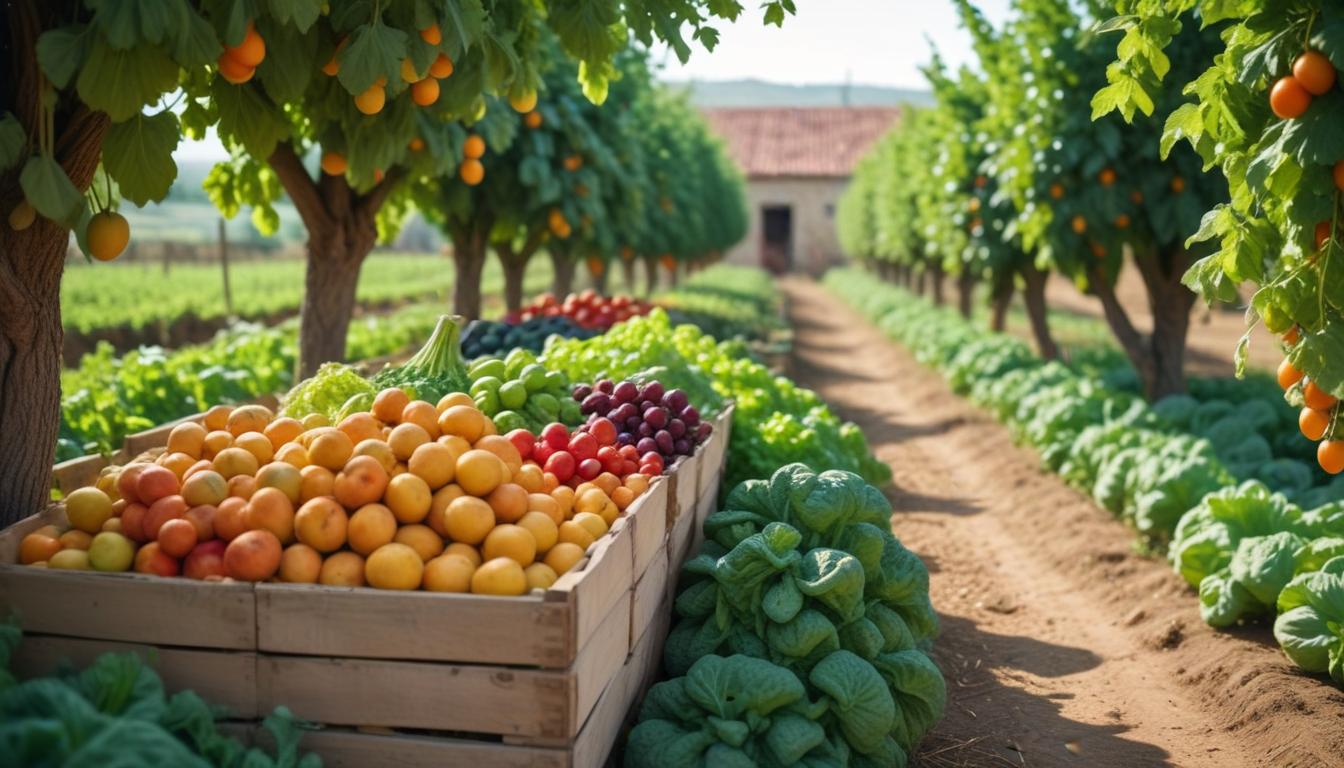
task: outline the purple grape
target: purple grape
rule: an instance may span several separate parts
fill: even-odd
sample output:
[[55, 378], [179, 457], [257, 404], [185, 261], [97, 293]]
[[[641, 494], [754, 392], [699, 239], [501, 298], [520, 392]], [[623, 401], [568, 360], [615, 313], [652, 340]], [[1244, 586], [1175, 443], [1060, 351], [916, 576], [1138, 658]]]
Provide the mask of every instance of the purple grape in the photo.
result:
[[656, 431], [648, 422], [641, 422], [635, 432], [642, 437], [652, 437]]
[[638, 387], [632, 381], [623, 381], [615, 387], [613, 393], [617, 403], [625, 403], [634, 401], [639, 395]]
[[622, 446], [635, 444], [636, 440], [634, 435], [628, 432], [622, 432], [617, 435], [617, 444]]
[[[612, 419], [618, 423], [623, 423], [631, 417], [635, 417], [640, 415], [637, 407], [632, 402], [623, 402], [613, 410], [610, 415]], [[619, 392], [616, 396], [619, 402]]]
[[674, 445], [674, 449], [677, 454], [688, 455], [692, 453], [692, 446], [688, 439], [684, 438], [675, 439]]
[[700, 422], [700, 416], [697, 409], [693, 406], [688, 406], [680, 412], [679, 418], [684, 422], [687, 427], [696, 427]]
[[687, 430], [684, 421], [673, 417], [668, 423], [666, 427], [667, 431], [676, 439], [680, 439], [685, 435]]
[[609, 395], [601, 392], [594, 392], [582, 401], [581, 406], [581, 413], [595, 413], [600, 415], [604, 415], [610, 411], [611, 404]]
[[697, 426], [695, 434], [695, 439], [697, 443], [703, 442], [705, 440], [709, 437], [712, 431], [712, 425], [707, 422], [702, 422]]
[[643, 422], [642, 418], [637, 415], [635, 416], [631, 416], [625, 419], [623, 423], [626, 429], [630, 432], [634, 433]]
[[662, 384], [656, 380], [646, 383], [640, 393], [641, 399], [646, 402], [659, 403], [664, 393], [664, 389]]
[[593, 393], [593, 389], [590, 385], [580, 384], [574, 387], [572, 391], [573, 399], [581, 402]]
[[671, 389], [662, 397], [662, 404], [673, 412], [679, 412], [685, 409], [689, 404], [689, 400], [685, 392], [679, 389]]
[[658, 451], [658, 443], [651, 437], [642, 437], [636, 445], [636, 451], [642, 456], [645, 454]]
[[614, 387], [614, 383], [608, 379], [604, 379], [596, 382], [596, 389], [609, 395], [613, 393]]
[[668, 419], [667, 411], [660, 407], [650, 407], [643, 412], [643, 417], [645, 421], [649, 423], [656, 429], [661, 429], [666, 426]]
[[674, 440], [670, 434], [665, 430], [659, 430], [654, 434], [654, 439], [660, 451], [666, 455], [674, 453]]

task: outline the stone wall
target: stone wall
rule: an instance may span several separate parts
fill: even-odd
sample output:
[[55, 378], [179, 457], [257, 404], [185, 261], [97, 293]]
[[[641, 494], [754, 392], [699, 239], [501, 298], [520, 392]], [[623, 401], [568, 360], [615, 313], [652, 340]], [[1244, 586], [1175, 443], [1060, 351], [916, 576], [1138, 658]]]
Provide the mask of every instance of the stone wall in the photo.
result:
[[844, 261], [836, 236], [834, 214], [839, 197], [850, 181], [846, 178], [806, 177], [773, 177], [747, 179], [746, 192], [749, 226], [746, 238], [728, 253], [727, 260], [731, 263], [761, 266], [763, 241], [763, 208], [779, 205], [791, 207], [792, 266], [794, 270], [820, 274], [829, 266]]

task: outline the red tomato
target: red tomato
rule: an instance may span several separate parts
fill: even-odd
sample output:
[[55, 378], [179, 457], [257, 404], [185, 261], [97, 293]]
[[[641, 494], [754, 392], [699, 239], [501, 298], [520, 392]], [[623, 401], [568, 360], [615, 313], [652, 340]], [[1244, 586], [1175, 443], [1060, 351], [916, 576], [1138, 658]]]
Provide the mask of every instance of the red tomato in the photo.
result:
[[506, 438], [513, 444], [520, 454], [521, 458], [526, 459], [531, 457], [536, 443], [536, 439], [527, 429], [519, 428], [507, 433]]
[[568, 430], [562, 423], [554, 422], [545, 427], [541, 432], [540, 436], [552, 449], [557, 451], [565, 449], [568, 445], [570, 440], [570, 435]]
[[544, 470], [554, 474], [560, 482], [564, 483], [574, 476], [576, 468], [576, 462], [573, 456], [566, 451], [557, 450], [545, 461]]
[[633, 461], [637, 461], [639, 457], [638, 451], [633, 444], [621, 446], [618, 451], [622, 458]]
[[555, 449], [544, 441], [538, 441], [534, 447], [531, 455], [531, 459], [544, 467], [548, 459], [555, 453]]
[[598, 476], [603, 471], [603, 467], [600, 461], [595, 458], [589, 458], [580, 462], [577, 469], [577, 475], [584, 480], [592, 480]]
[[640, 460], [641, 472], [644, 467], [653, 466], [657, 467], [656, 471], [647, 474], [657, 475], [662, 473], [664, 469], [664, 464], [662, 456], [655, 452], [650, 451], [642, 456]]
[[597, 441], [601, 446], [613, 446], [617, 438], [617, 431], [613, 422], [608, 418], [603, 417], [595, 420], [588, 426], [588, 431]]
[[568, 445], [568, 452], [572, 454], [576, 460], [581, 461], [596, 458], [599, 446], [598, 442], [594, 436], [588, 433], [579, 433], [570, 438]]
[[615, 473], [622, 477], [636, 473], [639, 468], [636, 461], [623, 458], [620, 472]]

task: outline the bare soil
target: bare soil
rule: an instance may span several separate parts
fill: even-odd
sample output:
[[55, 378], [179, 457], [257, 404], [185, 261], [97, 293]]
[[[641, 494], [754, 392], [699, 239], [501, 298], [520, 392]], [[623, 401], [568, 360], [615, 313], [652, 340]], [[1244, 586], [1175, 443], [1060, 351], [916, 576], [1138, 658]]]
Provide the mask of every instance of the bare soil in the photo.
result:
[[949, 696], [944, 718], [920, 747], [919, 766], [1071, 766], [1139, 768], [1149, 766], [1344, 766], [1344, 693], [1327, 681], [1298, 673], [1281, 655], [1265, 625], [1215, 632], [1199, 619], [1196, 596], [1164, 561], [1137, 554], [1131, 532], [1084, 496], [1041, 469], [1033, 452], [1014, 446], [1005, 428], [951, 392], [938, 377], [815, 283], [797, 279], [784, 283], [795, 333], [793, 375], [863, 427], [878, 455], [893, 466], [893, 527], [898, 537], [922, 557], [930, 569], [932, 599], [943, 621], [934, 656], [947, 678]]

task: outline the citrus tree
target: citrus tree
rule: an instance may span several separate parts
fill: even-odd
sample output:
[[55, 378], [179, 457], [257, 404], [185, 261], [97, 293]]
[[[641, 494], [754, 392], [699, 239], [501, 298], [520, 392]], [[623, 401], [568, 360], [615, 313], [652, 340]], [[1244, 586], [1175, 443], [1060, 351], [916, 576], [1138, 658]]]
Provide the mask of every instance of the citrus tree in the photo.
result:
[[[646, 45], [661, 38], [684, 59], [693, 41], [711, 48], [718, 40], [712, 21], [741, 14], [741, 4], [716, 0], [664, 0], [629, 5], [451, 0], [12, 0], [4, 9], [7, 77], [0, 87], [0, 201], [8, 225], [0, 229], [0, 388], [0, 426], [8, 437], [0, 465], [0, 523], [37, 509], [49, 494], [50, 464], [57, 431], [61, 342], [59, 285], [71, 231], [92, 258], [114, 259], [129, 241], [129, 226], [115, 210], [122, 199], [139, 205], [164, 198], [177, 173], [171, 154], [184, 136], [198, 138], [213, 125], [233, 156], [210, 180], [211, 195], [227, 214], [243, 204], [257, 205], [261, 223], [275, 222], [269, 204], [287, 191], [309, 230], [309, 269], [301, 335], [301, 370], [308, 373], [324, 360], [341, 358], [357, 270], [375, 241], [377, 215], [395, 194], [404, 194], [402, 180], [457, 164], [452, 120], [480, 116], [488, 93], [506, 95], [518, 110], [530, 109], [539, 82], [538, 58], [543, 29], [553, 30], [566, 54], [577, 59], [585, 95], [598, 102], [606, 94], [617, 54], [632, 38]], [[781, 24], [792, 0], [765, 3], [765, 21]], [[321, 153], [327, 161], [320, 173], [303, 159]]]
[[[1105, 64], [1112, 56], [1109, 42], [1086, 31], [1092, 22], [1067, 0], [1017, 0], [1010, 20], [998, 34], [973, 34], [975, 48], [993, 88], [985, 125], [994, 146], [983, 167], [1018, 212], [1006, 235], [1018, 238], [1038, 262], [1064, 274], [1100, 300], [1108, 326], [1138, 373], [1145, 394], [1152, 400], [1184, 390], [1184, 355], [1193, 293], [1181, 283], [1182, 274], [1206, 249], [1185, 240], [1198, 230], [1202, 212], [1226, 197], [1226, 184], [1215, 175], [1203, 173], [1200, 158], [1190, 150], [1160, 154], [1161, 121], [1148, 119], [1129, 122], [1099, 114], [1094, 121], [1089, 97], [1104, 84]], [[1127, 257], [1143, 280], [1153, 325], [1150, 334], [1141, 333], [1114, 290], [1116, 279]], [[1164, 117], [1186, 102], [1174, 91], [1153, 107]], [[1187, 51], [1210, 45], [1211, 34], [1191, 33]], [[1172, 59], [1171, 66], [1192, 72], [1193, 59]], [[958, 0], [965, 19], [978, 14], [968, 1]]]
[[[1178, 145], [1193, 148], [1208, 166], [1220, 169], [1231, 190], [1230, 200], [1210, 208], [1192, 242], [1208, 244], [1211, 252], [1190, 267], [1184, 280], [1210, 301], [1235, 301], [1239, 284], [1250, 282], [1257, 287], [1248, 317], [1282, 337], [1286, 357], [1278, 373], [1291, 401], [1303, 408], [1299, 422], [1305, 435], [1319, 442], [1317, 459], [1329, 473], [1344, 471], [1344, 433], [1340, 426], [1338, 398], [1344, 395], [1344, 239], [1341, 235], [1341, 196], [1344, 192], [1344, 95], [1339, 88], [1338, 67], [1344, 66], [1344, 10], [1337, 3], [1303, 0], [1231, 3], [1188, 0], [1178, 2], [1124, 0], [1114, 5], [1120, 14], [1103, 25], [1104, 30], [1124, 30], [1104, 86], [1094, 97], [1098, 113], [1119, 112], [1127, 119], [1151, 113], [1175, 91], [1190, 93], [1194, 99], [1166, 116], [1162, 150], [1174, 154]], [[1223, 30], [1216, 47], [1191, 49], [1189, 29], [1218, 24]], [[1250, 337], [1249, 330], [1237, 350], [1238, 369], [1243, 366]], [[1192, 60], [1199, 67], [1194, 73], [1170, 66], [1174, 60]]]

